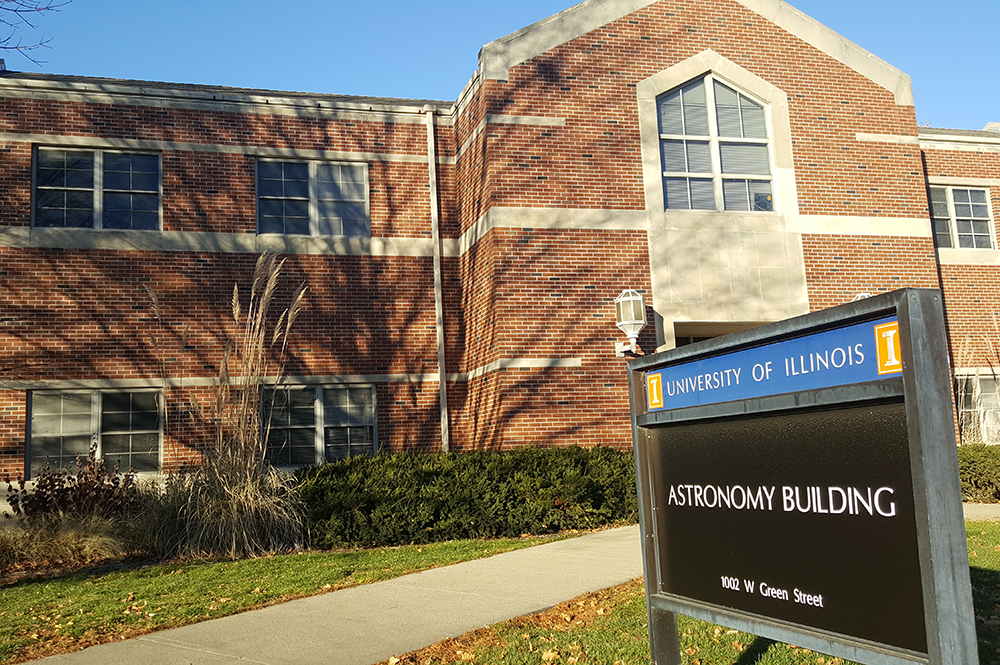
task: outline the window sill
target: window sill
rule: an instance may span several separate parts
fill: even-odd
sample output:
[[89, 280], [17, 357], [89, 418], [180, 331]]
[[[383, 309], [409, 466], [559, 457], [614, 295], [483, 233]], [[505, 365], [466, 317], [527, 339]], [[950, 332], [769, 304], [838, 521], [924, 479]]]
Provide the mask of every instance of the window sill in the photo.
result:
[[1000, 266], [1000, 250], [992, 249], [958, 248], [937, 248], [938, 263], [941, 265], [967, 265]]

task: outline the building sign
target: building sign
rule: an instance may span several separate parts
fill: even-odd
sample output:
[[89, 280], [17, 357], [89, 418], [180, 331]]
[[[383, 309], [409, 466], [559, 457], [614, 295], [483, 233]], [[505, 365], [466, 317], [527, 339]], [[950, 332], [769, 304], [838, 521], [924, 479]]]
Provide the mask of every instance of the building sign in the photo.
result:
[[681, 662], [664, 650], [677, 641], [661, 634], [675, 624], [663, 618], [678, 612], [863, 663], [976, 663], [977, 655], [957, 469], [947, 350], [939, 293], [928, 290], [905, 290], [630, 362], [637, 471], [653, 659], [658, 664]]
[[670, 409], [709, 404], [872, 381], [903, 371], [899, 358], [898, 321], [894, 317], [877, 320], [696, 361], [672, 366], [646, 374], [647, 410]]

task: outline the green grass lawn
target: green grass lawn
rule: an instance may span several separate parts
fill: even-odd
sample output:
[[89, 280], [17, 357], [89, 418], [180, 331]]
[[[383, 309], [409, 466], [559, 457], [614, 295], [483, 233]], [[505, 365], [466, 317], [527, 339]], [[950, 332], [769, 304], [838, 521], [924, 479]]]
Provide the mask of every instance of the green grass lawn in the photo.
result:
[[100, 573], [78, 573], [52, 578], [25, 579], [0, 588], [0, 663], [7, 664], [126, 637], [228, 615], [266, 605], [346, 587], [389, 579], [411, 572], [487, 556], [550, 541], [552, 536], [519, 539], [454, 541], [445, 543], [365, 550], [304, 553], [249, 560], [160, 565]]
[[[285, 600], [386, 579], [427, 568], [482, 557], [551, 540], [536, 538], [492, 541], [476, 540], [394, 548], [300, 554], [233, 562], [187, 563], [101, 573], [78, 573], [50, 579], [27, 579], [0, 588], [0, 663], [5, 665], [106, 641], [223, 616]], [[635, 582], [575, 599], [546, 612], [498, 624], [390, 662], [401, 665], [470, 662], [483, 665], [558, 664], [646, 665], [650, 662], [642, 581]], [[685, 665], [842, 665], [846, 661], [682, 616], [678, 620]], [[977, 631], [982, 665], [1000, 665], [1000, 522], [966, 522]]]

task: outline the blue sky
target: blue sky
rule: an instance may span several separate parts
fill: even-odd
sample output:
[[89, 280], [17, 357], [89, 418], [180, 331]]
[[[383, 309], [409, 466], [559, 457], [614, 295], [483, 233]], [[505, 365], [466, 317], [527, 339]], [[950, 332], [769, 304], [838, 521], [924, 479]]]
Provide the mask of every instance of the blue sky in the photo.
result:
[[[5, 54], [8, 69], [14, 70], [329, 93], [429, 99], [455, 100], [476, 67], [480, 46], [570, 6], [574, 0], [367, 0], [286, 0], [282, 3], [259, 0], [177, 0], [155, 2], [143, 0], [74, 0], [59, 12], [38, 18], [40, 30], [51, 40], [51, 48], [34, 53], [45, 62], [39, 67], [16, 54]], [[988, 121], [1000, 121], [1000, 0], [794, 0], [791, 4], [911, 75], [919, 124], [980, 130]]]

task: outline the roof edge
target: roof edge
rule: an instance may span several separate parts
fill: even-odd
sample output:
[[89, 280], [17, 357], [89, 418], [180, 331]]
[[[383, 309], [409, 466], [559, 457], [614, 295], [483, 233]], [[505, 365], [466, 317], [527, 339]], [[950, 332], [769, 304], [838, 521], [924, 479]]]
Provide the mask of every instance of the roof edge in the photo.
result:
[[396, 98], [384, 98], [322, 93], [307, 93], [189, 84], [50, 74], [36, 76], [26, 72], [4, 72], [0, 77], [0, 94], [4, 90], [22, 90], [27, 93], [49, 93], [71, 95], [105, 95], [179, 102], [241, 105], [288, 108], [412, 114], [422, 114], [427, 106], [440, 113], [450, 115], [454, 102], [438, 100], [424, 100]]
[[[510, 68], [638, 10], [653, 4], [660, 0], [587, 0], [483, 46], [479, 56], [479, 69], [483, 79], [507, 80]], [[749, 9], [893, 93], [897, 105], [913, 106], [912, 84], [909, 75], [885, 61], [782, 0], [735, 0]]]

